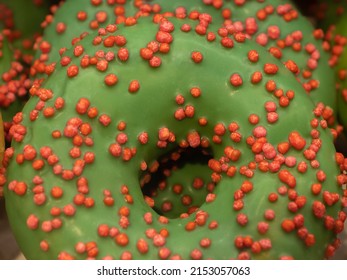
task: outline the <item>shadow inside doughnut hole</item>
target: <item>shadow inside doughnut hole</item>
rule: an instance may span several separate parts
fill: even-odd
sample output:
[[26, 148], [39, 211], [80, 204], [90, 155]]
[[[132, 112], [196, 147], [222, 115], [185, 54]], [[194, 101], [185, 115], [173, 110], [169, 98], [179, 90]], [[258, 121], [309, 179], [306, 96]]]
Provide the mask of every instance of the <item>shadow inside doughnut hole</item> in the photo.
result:
[[213, 171], [208, 167], [209, 160], [213, 158], [213, 154], [211, 149], [199, 147], [195, 148], [183, 148], [177, 147], [159, 158], [144, 172], [140, 175], [140, 183], [145, 201], [152, 207], [155, 212], [168, 218], [176, 218], [191, 214], [201, 206], [205, 201], [208, 194], [213, 192], [216, 185], [211, 178]]

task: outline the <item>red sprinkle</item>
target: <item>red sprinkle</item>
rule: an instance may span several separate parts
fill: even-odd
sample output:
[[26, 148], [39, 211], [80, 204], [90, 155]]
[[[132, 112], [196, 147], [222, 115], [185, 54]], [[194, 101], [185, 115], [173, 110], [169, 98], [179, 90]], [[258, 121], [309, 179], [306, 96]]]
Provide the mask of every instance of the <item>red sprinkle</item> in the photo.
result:
[[67, 72], [67, 76], [70, 78], [77, 76], [79, 72], [79, 69], [77, 65], [72, 65], [68, 67]]
[[285, 219], [281, 224], [282, 229], [287, 232], [290, 232], [294, 230], [295, 228], [295, 224], [292, 220], [288, 219]]
[[195, 51], [191, 53], [191, 59], [196, 63], [201, 63], [203, 61], [203, 57], [202, 53], [198, 51]]
[[294, 147], [297, 150], [302, 150], [306, 145], [306, 140], [301, 136], [299, 132], [298, 132], [295, 131], [290, 133], [288, 138], [289, 142], [293, 148]]
[[135, 80], [134, 80], [130, 82], [129, 87], [128, 89], [130, 93], [135, 93], [140, 89], [140, 85], [139, 81]]
[[231, 85], [235, 86], [233, 87], [238, 87], [242, 85], [243, 83], [243, 81], [240, 75], [236, 73], [232, 74], [230, 77], [230, 81]]

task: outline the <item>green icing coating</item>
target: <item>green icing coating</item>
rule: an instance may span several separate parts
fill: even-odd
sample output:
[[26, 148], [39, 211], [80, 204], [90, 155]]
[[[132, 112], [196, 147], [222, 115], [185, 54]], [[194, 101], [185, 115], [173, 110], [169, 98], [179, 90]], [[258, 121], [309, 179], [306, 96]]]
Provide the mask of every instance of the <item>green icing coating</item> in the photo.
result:
[[[55, 63], [60, 57], [59, 50], [64, 47], [69, 47], [74, 39], [78, 39], [83, 32], [91, 32], [110, 24], [116, 23], [114, 11], [115, 7], [121, 7], [124, 5], [113, 3], [111, 4], [107, 3], [113, 1], [100, 1], [78, 0], [76, 1], [66, 1], [61, 3], [58, 9], [54, 12], [54, 17], [52, 22], [46, 22], [46, 26], [44, 32], [44, 37], [37, 41], [38, 47], [36, 55], [37, 62], [33, 66], [34, 76], [38, 74], [43, 74], [44, 72], [36, 67], [38, 61], [42, 61], [41, 56], [42, 54], [49, 53], [49, 57], [45, 57], [43, 60], [45, 64]], [[125, 1], [127, 4], [127, 8], [131, 8], [133, 14], [138, 10], [131, 4], [128, 3], [131, 1]], [[49, 46], [47, 49], [47, 43]]]
[[[152, 18], [142, 18], [133, 26], [121, 26], [112, 34], [112, 25], [96, 34], [90, 34], [62, 55], [72, 59], [65, 67], [58, 63], [54, 72], [43, 84], [41, 88], [31, 88], [32, 97], [17, 117], [13, 130], [13, 146], [6, 151], [7, 182], [4, 188], [8, 217], [19, 244], [27, 259], [111, 258], [154, 259], [160, 258], [211, 259], [276, 259], [280, 258], [317, 259], [331, 256], [337, 246], [336, 234], [342, 230], [345, 216], [341, 210], [342, 191], [340, 170], [341, 154], [336, 160], [332, 136], [317, 108], [290, 72], [264, 49], [252, 41], [230, 36], [209, 40], [195, 32], [196, 21], [169, 18], [170, 23], [154, 24]], [[199, 172], [209, 176], [216, 186], [212, 193], [207, 195], [197, 211], [179, 218], [169, 218], [151, 208], [146, 202], [140, 184], [141, 177], [148, 171], [152, 172], [159, 158], [179, 148], [207, 148], [212, 156]], [[194, 166], [189, 164], [176, 171], [187, 176]], [[166, 180], [169, 185], [176, 183], [174, 175]]]
[[[296, 75], [303, 84], [316, 104], [320, 102], [336, 111], [336, 96], [334, 93], [334, 75], [329, 66], [328, 62], [329, 56], [328, 52], [323, 49], [323, 43], [322, 36], [318, 36], [314, 34], [315, 29], [309, 20], [304, 16], [288, 1], [276, 1], [264, 1], [263, 7], [265, 8], [269, 5], [273, 5], [276, 10], [262, 22], [258, 21], [259, 29], [256, 34], [267, 34], [270, 27], [277, 26], [280, 31], [279, 39], [288, 42], [286, 47], [282, 51], [281, 61], [285, 62], [289, 60], [293, 60], [301, 71]], [[262, 9], [256, 1], [250, 1], [245, 5], [249, 7], [244, 9], [246, 11], [240, 19], [244, 19], [247, 15], [247, 11], [256, 11]], [[278, 40], [272, 40], [269, 36], [269, 42], [266, 47], [276, 46]], [[311, 88], [310, 83], [313, 80], [318, 81], [318, 88]], [[292, 12], [296, 12], [296, 16], [289, 20], [285, 18]], [[309, 78], [304, 75], [305, 71], [309, 71], [313, 73]], [[307, 48], [314, 46], [314, 51], [310, 54]], [[295, 34], [301, 33], [302, 38], [295, 39]], [[300, 49], [294, 48], [294, 44], [300, 44]], [[311, 66], [310, 63], [316, 61], [317, 66]], [[235, 11], [236, 17], [234, 20], [237, 20], [238, 11]], [[284, 12], [279, 12], [281, 7]], [[237, 10], [242, 10], [240, 6]]]
[[[205, 1], [199, 0], [185, 1], [181, 0], [175, 1], [156, 0], [148, 1], [127, 1], [122, 5], [109, 1], [96, 1], [97, 5], [86, 0], [83, 6], [67, 2], [56, 12], [53, 22], [47, 27], [43, 39], [44, 47], [48, 41], [52, 50], [45, 64], [56, 62], [59, 58], [59, 50], [63, 47], [68, 46], [74, 38], [78, 38], [83, 32], [90, 32], [92, 26], [96, 28], [119, 21], [125, 21], [124, 16], [131, 17], [145, 16], [149, 13], [161, 13], [170, 12], [181, 17], [189, 17], [192, 12], [209, 13], [212, 17], [211, 27], [217, 31], [222, 25], [231, 26], [235, 30], [241, 29], [259, 43], [269, 49], [275, 47], [281, 52], [280, 60], [284, 63], [291, 61], [295, 62], [294, 74], [301, 82], [316, 104], [322, 102], [326, 108], [326, 119], [331, 127], [335, 126], [336, 112], [336, 95], [334, 89], [334, 73], [329, 70], [328, 55], [323, 49], [322, 45], [323, 41], [320, 33], [314, 32], [314, 27], [294, 6], [290, 1], [268, 0], [264, 1], [246, 1], [238, 5], [232, 0], [220, 1]], [[61, 33], [57, 33], [57, 25], [62, 23], [66, 25], [66, 30]], [[117, 17], [113, 11], [122, 6], [125, 12]], [[77, 16], [82, 10], [87, 16], [80, 21]], [[104, 12], [99, 21], [95, 20], [100, 12]], [[227, 11], [231, 11], [229, 18]], [[184, 6], [185, 12], [181, 13]], [[231, 19], [233, 24], [228, 23]]]
[[[226, 8], [231, 11], [230, 18], [226, 18], [226, 21], [231, 20], [240, 28], [241, 27], [248, 33], [258, 42], [268, 48], [284, 45], [280, 48], [282, 53], [280, 60], [285, 63], [289, 60], [293, 60], [301, 71], [295, 74], [310, 94], [315, 103], [323, 102], [324, 105], [336, 111], [336, 96], [334, 90], [334, 75], [330, 68], [328, 63], [329, 55], [323, 48], [323, 42], [322, 37], [314, 34], [315, 29], [311, 22], [296, 9], [291, 1], [268, 0], [264, 1], [246, 1], [241, 5], [237, 5], [233, 0], [225, 0], [221, 7], [217, 6], [213, 8], [214, 2], [219, 3], [221, 1], [210, 1], [211, 5], [198, 9], [194, 4], [189, 10], [192, 1], [186, 4], [181, 1], [177, 1], [176, 7], [188, 5], [187, 11], [197, 10], [200, 11], [204, 9], [213, 16], [213, 23], [218, 27], [223, 25], [223, 12]], [[149, 1], [152, 3], [160, 3], [162, 10], [168, 10], [170, 4], [166, 1]], [[257, 26], [255, 27], [250, 24], [251, 30], [247, 31], [247, 22], [253, 18]], [[312, 81], [318, 82], [318, 88], [312, 87]], [[278, 28], [279, 35], [273, 32], [273, 27]], [[314, 51], [309, 52], [306, 48], [314, 46]], [[330, 124], [334, 125], [334, 114], [330, 120]], [[312, 75], [306, 76], [307, 71], [311, 72]], [[282, 40], [281, 44], [277, 43]]]

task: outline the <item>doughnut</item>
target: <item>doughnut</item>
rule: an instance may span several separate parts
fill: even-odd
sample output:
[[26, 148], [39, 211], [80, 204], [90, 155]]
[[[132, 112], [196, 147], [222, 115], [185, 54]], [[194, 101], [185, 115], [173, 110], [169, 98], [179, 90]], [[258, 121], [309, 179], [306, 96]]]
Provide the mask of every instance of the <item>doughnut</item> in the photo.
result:
[[[59, 51], [63, 48], [80, 39], [79, 37], [94, 28], [98, 28], [114, 22], [122, 22], [127, 25], [133, 24], [139, 16], [145, 16], [149, 14], [173, 14], [181, 18], [189, 17], [194, 18], [206, 12], [212, 16], [212, 26], [221, 34], [238, 31], [242, 31], [269, 50], [273, 55], [281, 60], [293, 73], [300, 81], [313, 100], [323, 108], [325, 118], [328, 122], [329, 126], [339, 130], [336, 123], [336, 96], [334, 92], [335, 88], [333, 71], [328, 70], [328, 53], [324, 50], [321, 30], [315, 30], [313, 26], [295, 7], [290, 1], [269, 0], [263, 1], [242, 1], [198, 0], [186, 1], [182, 0], [172, 1], [158, 0], [148, 1], [144, 0], [134, 1], [125, 1], [123, 5], [113, 1], [93, 1], [85, 0], [85, 4], [82, 9], [81, 6], [66, 2], [57, 9], [53, 18], [47, 25], [43, 38], [37, 43], [38, 49], [38, 54], [42, 53], [42, 56], [37, 55], [35, 62], [32, 67], [32, 74], [42, 73], [51, 74], [51, 64], [59, 60]], [[205, 31], [203, 26], [198, 26], [199, 31], [202, 35]], [[65, 28], [59, 29], [63, 21]]]
[[[86, 36], [62, 54], [61, 62], [69, 59], [69, 63], [57, 63], [54, 71], [41, 85], [30, 88], [31, 97], [22, 111], [15, 116], [12, 128], [12, 146], [5, 151], [6, 181], [3, 185], [7, 212], [11, 226], [21, 249], [27, 259], [321, 259], [331, 257], [340, 244], [336, 236], [342, 230], [346, 216], [342, 209], [347, 199], [342, 186], [346, 181], [344, 156], [335, 151], [332, 134], [320, 110], [307, 95], [301, 85], [284, 65], [241, 32], [222, 37], [208, 25], [210, 17], [205, 13], [203, 21], [208, 30], [207, 37], [195, 32], [201, 20], [149, 17], [139, 18], [134, 25], [110, 25]], [[197, 158], [197, 163], [186, 158]], [[191, 202], [183, 197], [189, 195]]]

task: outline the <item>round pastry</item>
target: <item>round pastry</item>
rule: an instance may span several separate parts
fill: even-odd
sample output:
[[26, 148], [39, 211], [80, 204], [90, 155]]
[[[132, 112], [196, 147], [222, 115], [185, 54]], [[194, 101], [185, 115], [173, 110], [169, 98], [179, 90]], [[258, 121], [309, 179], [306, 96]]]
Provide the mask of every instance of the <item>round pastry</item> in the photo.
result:
[[[84, 0], [84, 6], [67, 2], [57, 9], [54, 17], [48, 21], [45, 33], [41, 41], [37, 44], [38, 50], [42, 55], [38, 56], [32, 68], [32, 74], [42, 73], [51, 74], [52, 63], [59, 61], [59, 51], [63, 48], [80, 39], [84, 32], [103, 27], [109, 23], [122, 22], [127, 25], [134, 24], [139, 16], [145, 16], [152, 14], [174, 15], [180, 18], [197, 18], [200, 14], [209, 13], [212, 18], [211, 26], [221, 34], [219, 35], [241, 31], [261, 45], [267, 48], [275, 57], [279, 58], [303, 85], [306, 91], [312, 98], [316, 104], [324, 107], [324, 117], [332, 128], [336, 126], [336, 98], [333, 72], [329, 71], [328, 54], [323, 47], [323, 34], [321, 30], [315, 30], [311, 22], [298, 11], [291, 1], [268, 0], [263, 1], [199, 0], [186, 1], [182, 0], [172, 1], [158, 0], [120, 1], [94, 1]], [[206, 28], [201, 25], [196, 28], [201, 35], [206, 35]]]
[[[5, 152], [7, 181], [4, 187], [8, 216], [15, 235], [23, 252], [28, 259], [305, 259], [330, 258], [340, 243], [335, 235], [342, 231], [346, 216], [341, 210], [341, 202], [346, 202], [342, 187], [347, 178], [341, 173], [346, 165], [343, 155], [335, 153], [332, 136], [319, 106], [315, 106], [292, 74], [263, 48], [246, 38], [245, 34], [238, 32], [224, 36], [208, 29], [210, 17], [206, 14], [198, 20], [151, 17], [142, 18], [132, 25], [109, 25], [85, 37], [63, 54], [54, 71], [42, 85], [31, 89], [32, 96], [21, 113], [16, 115], [11, 130], [14, 145]], [[190, 179], [183, 182], [171, 180], [176, 172], [188, 175], [195, 166], [203, 177], [192, 173]], [[164, 184], [169, 187], [165, 194], [154, 195], [162, 183], [156, 184], [157, 173], [165, 175]], [[200, 160], [179, 165], [180, 158], [190, 158], [190, 152]], [[207, 36], [201, 36], [196, 28], [203, 23], [207, 28]], [[183, 197], [188, 183], [194, 187], [188, 199]]]

